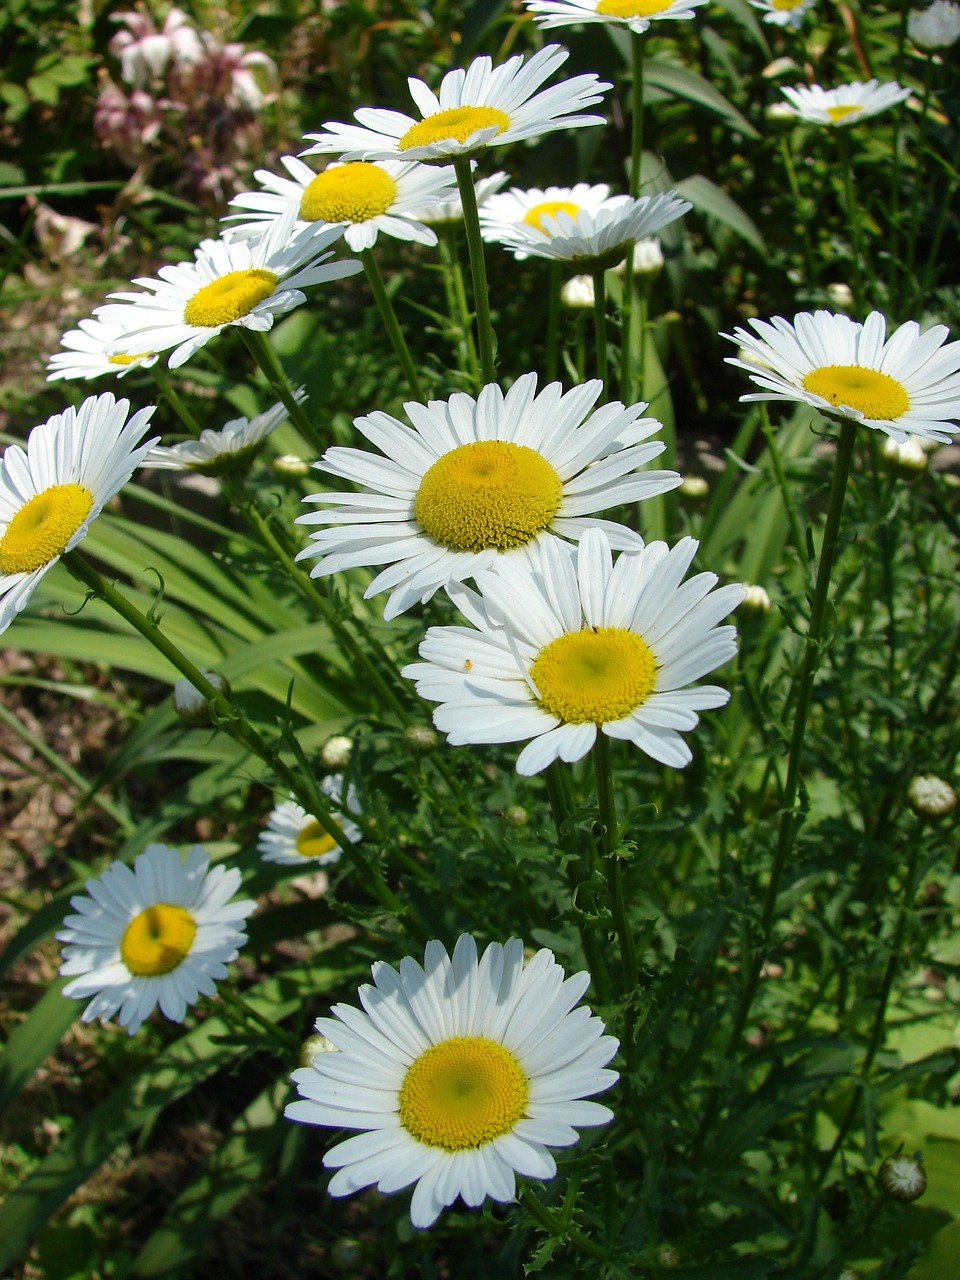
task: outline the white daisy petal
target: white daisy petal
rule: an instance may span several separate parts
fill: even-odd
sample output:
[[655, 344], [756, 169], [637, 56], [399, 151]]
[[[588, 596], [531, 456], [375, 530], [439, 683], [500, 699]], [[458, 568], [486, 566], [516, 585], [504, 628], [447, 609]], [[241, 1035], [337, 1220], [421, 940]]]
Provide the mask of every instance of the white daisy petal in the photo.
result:
[[[299, 867], [302, 871], [311, 864], [325, 866], [337, 863], [341, 858], [342, 846], [324, 824], [304, 810], [291, 796], [274, 807], [258, 840], [257, 848], [264, 861]], [[362, 829], [346, 815], [363, 816], [355, 786], [351, 783], [344, 794], [344, 780], [342, 775], [330, 775], [322, 781], [321, 790], [328, 799], [334, 815], [324, 814], [325, 823], [339, 830], [341, 839], [354, 844], [362, 839]]]
[[708, 0], [618, 0], [614, 3], [606, 3], [602, 0], [525, 0], [525, 7], [534, 15], [536, 23], [545, 30], [571, 25], [600, 23], [622, 25], [637, 34], [645, 32], [656, 19], [689, 19], [695, 16], [694, 10]]
[[847, 127], [898, 104], [910, 97], [911, 90], [893, 82], [880, 83], [876, 78], [865, 82], [853, 82], [827, 90], [818, 85], [785, 87], [781, 90], [790, 104], [788, 110], [805, 122], [833, 127]]

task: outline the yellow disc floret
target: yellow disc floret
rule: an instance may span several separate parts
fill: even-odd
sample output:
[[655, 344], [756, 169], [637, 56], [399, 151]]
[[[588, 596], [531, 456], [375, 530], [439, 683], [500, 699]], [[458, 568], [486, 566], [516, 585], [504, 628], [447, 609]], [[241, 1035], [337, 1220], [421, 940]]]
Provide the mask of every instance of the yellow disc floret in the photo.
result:
[[399, 140], [398, 147], [402, 151], [439, 142], [454, 141], [463, 143], [478, 130], [496, 126], [499, 134], [510, 126], [510, 117], [503, 111], [490, 107], [459, 106], [435, 113], [411, 127]]
[[257, 304], [270, 296], [275, 290], [279, 277], [272, 272], [262, 268], [248, 268], [227, 273], [198, 290], [187, 302], [184, 309], [184, 320], [187, 324], [199, 327], [217, 327], [231, 323], [248, 314]]
[[554, 217], [561, 212], [566, 213], [575, 219], [582, 207], [571, 201], [555, 200], [542, 202], [531, 207], [523, 217], [523, 222], [530, 225], [539, 230], [546, 232], [547, 228], [543, 224], [543, 219], [547, 217]]
[[64, 552], [70, 540], [90, 513], [94, 502], [92, 493], [80, 483], [52, 485], [31, 498], [14, 514], [0, 540], [0, 573], [7, 574], [33, 572]]
[[614, 18], [627, 19], [648, 17], [668, 9], [674, 0], [599, 0], [596, 11], [599, 14]]
[[371, 162], [357, 161], [329, 168], [313, 179], [305, 189], [300, 203], [299, 216], [305, 221], [312, 221], [361, 223], [386, 213], [395, 201], [397, 193], [397, 183], [383, 168]]
[[469, 443], [455, 448], [437, 460], [424, 475], [414, 501], [414, 518], [435, 541], [454, 550], [476, 551], [491, 547], [503, 551], [525, 545], [550, 524], [562, 501], [562, 482], [551, 464], [532, 448], [505, 441], [492, 440]]
[[399, 1093], [399, 1115], [402, 1126], [419, 1142], [451, 1152], [476, 1148], [509, 1132], [525, 1113], [528, 1096], [527, 1078], [515, 1056], [500, 1044], [484, 1037], [453, 1037], [431, 1047], [419, 1056], [408, 1069]]
[[108, 362], [120, 366], [126, 366], [131, 364], [138, 360], [147, 358], [153, 353], [147, 352], [134, 354], [119, 354], [106, 357]]
[[784, 11], [789, 11], [795, 9], [805, 2], [802, 0], [771, 0], [771, 8], [775, 10]]
[[861, 112], [863, 109], [861, 105], [857, 104], [848, 104], [844, 105], [834, 105], [824, 108], [834, 123], [839, 123], [854, 114]]
[[538, 690], [542, 707], [563, 722], [601, 724], [622, 719], [647, 699], [655, 685], [657, 664], [653, 653], [639, 635], [626, 629], [603, 627], [565, 633], [545, 646], [539, 653], [530, 668], [530, 675]]
[[189, 953], [196, 934], [196, 923], [192, 915], [184, 907], [167, 903], [150, 905], [131, 920], [124, 931], [120, 946], [121, 958], [131, 973], [140, 976], [163, 976], [178, 967]]
[[317, 821], [313, 820], [301, 829], [296, 838], [296, 852], [306, 859], [324, 855], [339, 847], [337, 842], [331, 834]]
[[806, 374], [803, 380], [804, 389], [823, 398], [835, 406], [848, 406], [861, 412], [867, 419], [893, 421], [909, 410], [910, 402], [905, 388], [897, 379], [876, 370], [855, 365], [833, 365], [819, 367]]

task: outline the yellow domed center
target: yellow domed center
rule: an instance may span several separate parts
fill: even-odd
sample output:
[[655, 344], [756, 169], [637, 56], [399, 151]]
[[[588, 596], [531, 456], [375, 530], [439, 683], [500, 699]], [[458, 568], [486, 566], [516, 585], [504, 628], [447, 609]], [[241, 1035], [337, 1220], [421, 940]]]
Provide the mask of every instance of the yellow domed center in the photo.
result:
[[490, 107], [461, 106], [436, 112], [414, 125], [400, 139], [398, 145], [401, 151], [440, 142], [454, 141], [463, 143], [478, 130], [496, 126], [498, 134], [510, 126], [510, 117], [503, 111]]
[[361, 223], [386, 213], [395, 201], [397, 193], [397, 183], [383, 168], [371, 162], [357, 161], [329, 168], [313, 179], [305, 189], [300, 203], [299, 216], [306, 221], [312, 221]]
[[554, 217], [561, 212], [566, 213], [575, 219], [582, 207], [571, 201], [556, 200], [542, 202], [531, 207], [523, 217], [523, 222], [547, 234], [547, 229], [543, 224], [543, 218]]
[[503, 1046], [484, 1037], [455, 1037], [428, 1048], [408, 1069], [399, 1093], [399, 1114], [401, 1123], [412, 1136], [424, 1144], [451, 1152], [476, 1148], [509, 1132], [525, 1112], [528, 1098], [527, 1079], [517, 1059]]
[[108, 356], [107, 359], [109, 363], [124, 366], [131, 364], [142, 359], [148, 358], [153, 353], [147, 352], [134, 354], [120, 354]]
[[833, 105], [825, 108], [827, 113], [834, 123], [838, 123], [863, 110], [862, 106], [858, 104], [847, 104], [845, 105]]
[[148, 907], [137, 915], [126, 927], [120, 945], [121, 957], [131, 973], [140, 976], [163, 976], [178, 967], [189, 953], [196, 934], [196, 923], [189, 911], [178, 905], [159, 903]]
[[248, 314], [257, 304], [270, 296], [274, 291], [279, 279], [274, 273], [262, 268], [251, 268], [229, 272], [199, 289], [187, 302], [184, 309], [184, 322], [199, 327], [215, 327], [229, 324]]
[[604, 627], [565, 633], [545, 646], [531, 665], [530, 675], [539, 691], [541, 706], [564, 723], [605, 723], [622, 719], [647, 699], [655, 685], [657, 666], [654, 654], [638, 634], [624, 629]]
[[70, 540], [81, 526], [92, 508], [94, 500], [91, 492], [83, 485], [71, 483], [54, 485], [33, 496], [14, 514], [0, 540], [0, 573], [7, 574], [33, 572], [64, 552]]
[[337, 841], [318, 821], [312, 820], [301, 829], [296, 838], [296, 852], [304, 858], [312, 858], [324, 855], [339, 847]]
[[848, 406], [861, 412], [868, 420], [894, 420], [909, 410], [910, 402], [905, 388], [897, 379], [876, 370], [855, 365], [832, 365], [819, 367], [806, 374], [803, 380], [804, 389], [825, 399], [835, 406]]
[[639, 17], [648, 17], [668, 9], [674, 0], [599, 0], [596, 11], [599, 14], [610, 17], [624, 19]]
[[792, 10], [801, 6], [805, 0], [771, 0], [771, 8], [775, 10], [786, 11]]
[[534, 449], [510, 442], [494, 440], [463, 444], [439, 458], [424, 474], [414, 501], [414, 517], [425, 532], [440, 544], [459, 551], [477, 551], [491, 547], [502, 551], [525, 545], [550, 524], [562, 501], [562, 482], [551, 464]]

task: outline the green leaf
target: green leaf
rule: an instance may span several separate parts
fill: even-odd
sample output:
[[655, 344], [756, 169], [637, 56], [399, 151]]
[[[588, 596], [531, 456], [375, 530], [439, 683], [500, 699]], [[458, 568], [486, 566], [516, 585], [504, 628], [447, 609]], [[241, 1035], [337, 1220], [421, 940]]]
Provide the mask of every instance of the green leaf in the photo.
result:
[[61, 992], [69, 979], [58, 979], [47, 991], [22, 1022], [17, 1025], [11, 1033], [0, 1056], [0, 1113], [7, 1109], [43, 1061], [56, 1049], [62, 1038], [82, 1009], [82, 1003], [63, 996]]
[[647, 59], [644, 64], [644, 83], [674, 96], [688, 100], [717, 114], [739, 132], [753, 139], [760, 139], [760, 134], [741, 112], [709, 82], [696, 73], [674, 63], [655, 59]]
[[703, 175], [694, 175], [680, 181], [676, 186], [677, 194], [687, 199], [702, 213], [723, 223], [753, 246], [760, 254], [766, 255], [767, 251], [762, 235], [749, 215], [723, 190]]

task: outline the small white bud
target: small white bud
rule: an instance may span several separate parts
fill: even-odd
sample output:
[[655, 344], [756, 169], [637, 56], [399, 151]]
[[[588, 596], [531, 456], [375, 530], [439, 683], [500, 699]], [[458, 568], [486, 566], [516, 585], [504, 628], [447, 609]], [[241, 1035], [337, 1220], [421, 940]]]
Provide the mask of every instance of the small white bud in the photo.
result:
[[933, 775], [916, 775], [910, 782], [907, 789], [907, 798], [911, 807], [916, 813], [933, 817], [942, 817], [951, 812], [957, 804], [957, 795], [951, 786], [943, 780]]
[[299, 1058], [301, 1067], [308, 1067], [312, 1065], [314, 1058], [321, 1054], [337, 1051], [336, 1047], [330, 1039], [321, 1033], [315, 1033], [302, 1043]]
[[[206, 697], [185, 677], [175, 682], [173, 694], [175, 712], [183, 722], [192, 726], [210, 725], [211, 721], [210, 705]], [[226, 678], [218, 672], [211, 670], [205, 670], [200, 673], [223, 697], [230, 698], [230, 685]]]
[[960, 36], [960, 6], [948, 0], [935, 0], [926, 10], [912, 10], [908, 18], [907, 31], [910, 39], [920, 48], [929, 50], [950, 47]]
[[565, 282], [561, 289], [560, 299], [564, 306], [573, 309], [581, 309], [594, 307], [595, 295], [593, 278], [589, 275], [578, 275]]
[[272, 465], [274, 470], [281, 475], [295, 477], [307, 475], [312, 468], [309, 463], [295, 455], [285, 454], [274, 459]]
[[925, 1191], [927, 1184], [927, 1178], [920, 1154], [912, 1156], [897, 1154], [886, 1157], [882, 1162], [877, 1174], [878, 1181], [885, 1192], [893, 1199], [907, 1203], [918, 1199]]
[[657, 275], [664, 267], [664, 258], [659, 240], [655, 238], [648, 238], [637, 241], [634, 246], [633, 257], [633, 266], [635, 275]]
[[772, 607], [770, 597], [764, 586], [755, 584], [748, 586], [739, 610], [756, 615], [764, 615], [769, 613]]
[[853, 305], [854, 299], [852, 290], [849, 285], [844, 282], [833, 282], [826, 285], [825, 290], [832, 305], [841, 310], [849, 310]]
[[321, 749], [320, 755], [322, 762], [327, 769], [334, 770], [342, 770], [348, 764], [353, 747], [353, 741], [348, 736], [336, 735], [326, 741]]
[[689, 499], [700, 500], [709, 493], [709, 485], [706, 479], [700, 476], [685, 476], [679, 488], [679, 493]]
[[911, 435], [901, 442], [887, 435], [881, 446], [881, 457], [891, 470], [906, 475], [911, 475], [924, 471], [927, 466], [927, 455], [919, 441]]

